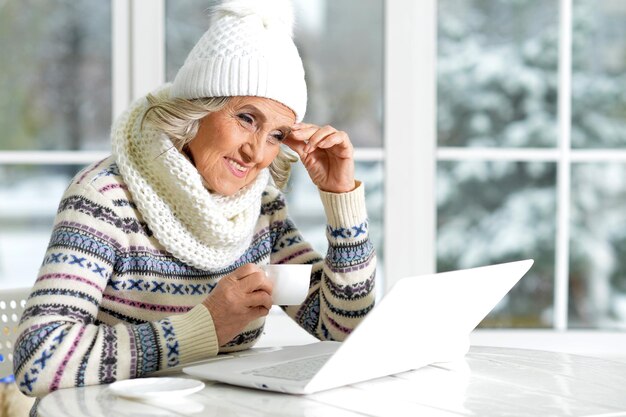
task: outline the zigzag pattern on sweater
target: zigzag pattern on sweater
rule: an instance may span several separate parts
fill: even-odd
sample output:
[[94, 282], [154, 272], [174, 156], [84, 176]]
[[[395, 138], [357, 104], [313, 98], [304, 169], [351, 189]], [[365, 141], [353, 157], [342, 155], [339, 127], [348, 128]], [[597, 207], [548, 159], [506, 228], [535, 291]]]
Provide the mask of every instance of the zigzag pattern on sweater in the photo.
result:
[[130, 357], [129, 368], [130, 366], [129, 372], [130, 378], [137, 378], [137, 349], [133, 333], [132, 326], [123, 326], [126, 328], [129, 338]]
[[[156, 254], [138, 249], [126, 251], [118, 257], [115, 267], [119, 274], [170, 276], [174, 277], [197, 278], [217, 277], [227, 275], [242, 265], [249, 263], [256, 263], [269, 255], [269, 229], [263, 229], [254, 235], [249, 247], [235, 263], [226, 268], [211, 273], [211, 274], [184, 263], [165, 252]], [[143, 282], [142, 290], [155, 292], [170, 293], [155, 283], [151, 286]], [[184, 290], [184, 294], [197, 294], [197, 290], [190, 288]], [[176, 294], [183, 294], [182, 289], [174, 287], [171, 293]], [[127, 289], [138, 289], [137, 284], [132, 284]], [[120, 281], [112, 283], [116, 290]], [[207, 290], [211, 291], [215, 285], [211, 285]], [[123, 285], [120, 289], [126, 289]]]
[[131, 328], [132, 334], [134, 338], [135, 345], [137, 352], [137, 376], [139, 377], [159, 369], [161, 354], [157, 344], [158, 336], [156, 331], [153, 327], [151, 323], [143, 323], [132, 327]]
[[[286, 205], [284, 198], [280, 197], [262, 204], [260, 213], [261, 215], [270, 216], [279, 211], [284, 209]], [[262, 196], [267, 197], [269, 193], [263, 192]]]
[[31, 297], [48, 296], [64, 296], [77, 298], [79, 300], [83, 300], [88, 302], [92, 304], [97, 308], [99, 304], [99, 300], [92, 296], [84, 292], [76, 290], [64, 288], [49, 288], [45, 289], [36, 290], [31, 293]]
[[352, 265], [345, 265], [343, 266], [333, 265], [328, 262], [327, 263], [332, 272], [337, 273], [344, 273], [342, 274], [357, 272], [369, 268], [372, 261], [375, 261], [375, 254], [371, 252], [370, 256], [367, 256], [362, 259], [363, 262]]
[[374, 305], [369, 305], [365, 308], [357, 310], [348, 310], [339, 308], [330, 303], [322, 291], [321, 295], [322, 299], [329, 311], [338, 316], [349, 318], [356, 318], [363, 317], [373, 309]]
[[117, 370], [117, 357], [118, 353], [117, 348], [117, 340], [116, 329], [110, 326], [104, 326], [101, 328], [103, 340], [101, 353], [101, 357], [98, 375], [99, 377], [99, 382], [102, 384], [112, 383], [116, 380]]
[[323, 275], [323, 269], [317, 269], [319, 270], [314, 270], [311, 275], [309, 287], [313, 287], [319, 283], [322, 279]]
[[232, 340], [227, 343], [224, 347], [232, 347], [237, 346], [246, 345], [258, 339], [263, 331], [264, 327], [262, 327], [247, 331], [241, 333]]
[[300, 307], [296, 315], [296, 319], [303, 329], [312, 335], [316, 336], [316, 332], [319, 320], [320, 310], [320, 302], [319, 293], [313, 293], [307, 297]]
[[119, 312], [106, 307], [101, 305], [99, 309], [99, 314], [104, 314], [108, 315], [121, 322], [127, 323], [133, 325], [145, 323], [145, 320], [136, 318]]
[[108, 234], [94, 228], [91, 224], [89, 225], [69, 220], [60, 220], [55, 226], [55, 230], [58, 229], [64, 228], [68, 230], [73, 230], [78, 233], [82, 233], [88, 235], [97, 240], [103, 242], [103, 244], [113, 248], [118, 251], [122, 249], [122, 245], [118, 241]]
[[55, 247], [57, 246], [78, 249], [82, 252], [89, 254], [111, 264], [115, 261], [116, 249], [110, 245], [107, 241], [82, 230], [71, 227], [61, 226], [53, 230], [50, 242], [48, 247]]
[[[261, 238], [260, 240], [254, 241], [248, 249], [233, 265], [234, 266], [238, 267], [248, 263], [258, 263], [261, 259], [269, 257], [271, 250], [272, 245], [269, 239], [265, 238]], [[263, 237], [268, 236], [264, 235]]]
[[41, 304], [35, 305], [25, 309], [22, 315], [22, 320], [25, 321], [33, 317], [42, 316], [55, 316], [64, 317], [81, 323], [88, 324], [94, 321], [95, 317], [88, 311], [76, 306], [57, 303], [43, 303]]
[[185, 278], [198, 278], [205, 277], [207, 273], [194, 267], [187, 265], [170, 255], [155, 255], [151, 253], [140, 250], [130, 250], [123, 253], [116, 259], [115, 266], [116, 271], [121, 275], [162, 275]]
[[113, 200], [112, 201], [113, 205], [117, 207], [129, 207], [136, 210], [137, 206], [134, 202], [127, 199], [115, 199]]
[[329, 245], [326, 260], [332, 270], [339, 269], [366, 263], [372, 256], [374, 252], [374, 248], [372, 243], [369, 239], [364, 241], [339, 245], [335, 244]]
[[91, 342], [89, 347], [85, 353], [82, 358], [76, 374], [75, 383], [76, 387], [81, 387], [85, 385], [85, 376], [88, 364], [89, 356], [95, 346], [96, 338], [94, 338]]
[[119, 218], [113, 210], [95, 203], [84, 196], [72, 195], [62, 200], [59, 206], [58, 213], [70, 210], [78, 212], [90, 216], [99, 221], [107, 223], [119, 229], [127, 234], [132, 233], [140, 233], [149, 236], [153, 234], [149, 230], [146, 223], [133, 218]]
[[[219, 277], [229, 274], [237, 268], [247, 263], [257, 263], [268, 256], [270, 243], [268, 229], [265, 229], [256, 235], [246, 251], [237, 262], [227, 268], [216, 271], [209, 274], [192, 266], [187, 265], [173, 257], [162, 253], [158, 254], [141, 250], [129, 250], [119, 255], [115, 262], [115, 268], [119, 275], [127, 275], [136, 277], [137, 275], [148, 276], [169, 276], [177, 278], [205, 279], [209, 277]], [[108, 283], [116, 290], [135, 290], [175, 294], [199, 294], [197, 285], [187, 285], [181, 286], [166, 284], [153, 280], [127, 278], [129, 279], [112, 280]], [[213, 284], [205, 284], [207, 293], [216, 285]]]
[[368, 296], [374, 288], [375, 280], [375, 274], [373, 274], [364, 282], [354, 284], [342, 285], [336, 284], [330, 280], [325, 280], [324, 283], [333, 296], [340, 299], [351, 300], [356, 300]]

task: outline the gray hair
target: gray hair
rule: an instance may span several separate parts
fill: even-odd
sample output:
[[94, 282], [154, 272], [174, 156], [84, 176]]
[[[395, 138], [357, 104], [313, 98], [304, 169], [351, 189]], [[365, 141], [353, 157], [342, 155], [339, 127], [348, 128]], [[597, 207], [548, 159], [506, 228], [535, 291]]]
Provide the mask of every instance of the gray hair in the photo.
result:
[[[190, 99], [170, 98], [166, 90], [153, 94], [147, 94], [148, 106], [142, 120], [142, 125], [147, 122], [168, 136], [176, 148], [180, 151], [197, 135], [201, 120], [210, 113], [221, 110], [229, 101], [231, 97], [217, 97]], [[270, 173], [277, 187], [283, 191], [287, 185], [291, 171], [291, 164], [298, 160], [297, 156], [282, 145], [278, 154], [269, 167]]]

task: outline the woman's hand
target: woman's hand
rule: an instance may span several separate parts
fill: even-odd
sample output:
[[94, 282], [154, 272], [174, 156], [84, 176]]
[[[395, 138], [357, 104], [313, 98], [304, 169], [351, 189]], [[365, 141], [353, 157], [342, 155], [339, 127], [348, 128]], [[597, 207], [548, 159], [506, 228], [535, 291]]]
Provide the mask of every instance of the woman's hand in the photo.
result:
[[245, 264], [227, 276], [222, 278], [207, 298], [203, 301], [203, 305], [208, 309], [213, 319], [219, 346], [226, 344], [242, 331], [250, 322], [260, 317], [267, 315], [272, 305], [272, 283], [267, 279], [264, 271], [254, 264]]
[[283, 142], [297, 153], [306, 168], [313, 183], [320, 189], [327, 192], [340, 193], [352, 191], [355, 187], [354, 174], [353, 147], [346, 132], [336, 130], [331, 126], [320, 127], [312, 124], [298, 123], [291, 127], [292, 131]]

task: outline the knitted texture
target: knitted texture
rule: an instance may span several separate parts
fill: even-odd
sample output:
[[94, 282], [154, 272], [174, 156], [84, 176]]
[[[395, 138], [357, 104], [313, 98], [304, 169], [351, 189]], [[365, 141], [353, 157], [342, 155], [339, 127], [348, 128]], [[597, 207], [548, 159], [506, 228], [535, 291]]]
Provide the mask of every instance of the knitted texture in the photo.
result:
[[270, 175], [267, 170], [262, 170], [254, 182], [232, 196], [219, 196], [208, 193], [196, 168], [177, 150], [166, 136], [147, 123], [141, 129], [141, 120], [147, 107], [147, 100], [143, 98], [134, 103], [118, 120], [112, 131], [112, 148], [119, 168], [139, 210], [155, 236], [167, 250], [186, 263], [201, 269], [207, 269], [224, 267], [235, 261], [250, 243], [260, 207], [261, 194], [268, 183]]
[[180, 366], [225, 352], [250, 348], [263, 333], [264, 319], [255, 320], [230, 342], [219, 348], [211, 315], [201, 303], [222, 278], [246, 263], [265, 264], [295, 263], [313, 265], [309, 293], [301, 305], [284, 309], [304, 329], [322, 340], [343, 340], [372, 308], [374, 303], [375, 255], [370, 241], [364, 202], [363, 185], [346, 194], [323, 193], [322, 200], [326, 212], [333, 220], [327, 225], [328, 251], [324, 259], [305, 241], [288, 215], [283, 195], [274, 187], [268, 186], [262, 194], [252, 239], [235, 261], [226, 266], [202, 269], [191, 265], [202, 263], [200, 258], [188, 263], [175, 256], [155, 236], [139, 210], [137, 202], [121, 175], [113, 157], [86, 168], [74, 178], [61, 200], [49, 245], [37, 279], [26, 304], [14, 350], [15, 382], [24, 394], [39, 396], [60, 388], [99, 384], [148, 375], [156, 371]]
[[258, 96], [272, 99], [281, 103], [293, 110], [297, 122], [302, 121], [306, 110], [307, 92], [302, 61], [292, 38], [293, 10], [290, 0], [232, 0], [222, 2], [213, 12], [213, 18], [209, 28], [193, 48], [174, 80], [172, 90], [172, 97], [191, 98], [226, 96]]

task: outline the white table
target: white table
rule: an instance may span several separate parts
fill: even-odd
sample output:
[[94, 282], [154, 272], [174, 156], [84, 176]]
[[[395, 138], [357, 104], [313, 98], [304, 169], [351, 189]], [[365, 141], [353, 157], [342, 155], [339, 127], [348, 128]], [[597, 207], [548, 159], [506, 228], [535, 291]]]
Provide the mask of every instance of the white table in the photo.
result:
[[322, 417], [345, 416], [482, 416], [533, 416], [586, 416], [607, 417], [626, 416], [626, 364], [596, 358], [544, 351], [473, 346], [463, 362], [436, 364], [414, 371], [305, 396], [298, 396], [260, 391], [208, 382], [203, 390], [175, 402], [164, 403], [132, 401], [114, 396], [105, 385], [55, 391], [42, 399], [39, 406], [39, 414], [44, 417], [91, 416], [218, 416], [222, 417], [243, 416], [318, 416]]

